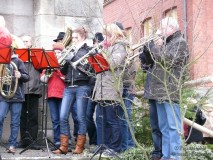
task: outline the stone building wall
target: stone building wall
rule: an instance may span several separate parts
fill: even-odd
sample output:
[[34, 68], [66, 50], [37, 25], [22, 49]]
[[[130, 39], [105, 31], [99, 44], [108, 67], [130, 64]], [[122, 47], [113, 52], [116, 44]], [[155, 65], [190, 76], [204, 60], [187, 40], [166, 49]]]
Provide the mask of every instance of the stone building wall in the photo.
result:
[[34, 46], [38, 47], [42, 47], [46, 49], [51, 49], [52, 44], [52, 40], [57, 36], [58, 32], [62, 31], [66, 31], [67, 25], [74, 29], [79, 26], [85, 26], [89, 29], [91, 38], [95, 32], [100, 31], [103, 23], [102, 16], [102, 8], [103, 0], [78, 0], [80, 1], [72, 0], [0, 0], [0, 15], [4, 16], [6, 21], [6, 25], [12, 34], [19, 36], [25, 34], [31, 35], [34, 40]]
[[[0, 0], [0, 15], [4, 16], [6, 22], [6, 26], [12, 34], [19, 36], [26, 34], [32, 36], [34, 43], [34, 47], [41, 47], [45, 49], [51, 49], [53, 41], [57, 36], [60, 31], [66, 31], [67, 25], [73, 29], [79, 26], [86, 26], [89, 30], [89, 37], [92, 38], [96, 31], [100, 31], [103, 23], [102, 16], [103, 0], [40, 0]], [[4, 126], [5, 127], [3, 135], [3, 139], [7, 139], [10, 132], [9, 128], [10, 120], [10, 116], [8, 113]], [[39, 123], [41, 124], [42, 122], [43, 98], [40, 98], [40, 102], [39, 115], [40, 118]], [[51, 129], [51, 123], [50, 118], [48, 112], [48, 132], [52, 132]], [[43, 108], [46, 109], [46, 104]], [[72, 124], [71, 127], [72, 130]]]

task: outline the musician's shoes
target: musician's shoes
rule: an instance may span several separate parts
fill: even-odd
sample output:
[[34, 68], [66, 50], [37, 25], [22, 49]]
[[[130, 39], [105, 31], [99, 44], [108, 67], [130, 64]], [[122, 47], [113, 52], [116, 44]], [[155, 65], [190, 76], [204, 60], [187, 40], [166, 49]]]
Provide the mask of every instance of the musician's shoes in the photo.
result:
[[111, 149], [108, 149], [104, 150], [104, 151], [101, 156], [102, 157], [107, 157], [105, 158], [110, 157], [115, 157], [117, 155], [118, 157], [118, 153]]
[[6, 152], [9, 153], [15, 154], [16, 150], [15, 146], [10, 146], [7, 150], [6, 148]]
[[93, 144], [89, 146], [89, 152], [91, 153], [95, 153], [96, 149], [97, 151], [98, 146], [94, 144]]
[[60, 142], [59, 144], [55, 144], [55, 146], [51, 146], [50, 149], [52, 151], [57, 150], [60, 146]]

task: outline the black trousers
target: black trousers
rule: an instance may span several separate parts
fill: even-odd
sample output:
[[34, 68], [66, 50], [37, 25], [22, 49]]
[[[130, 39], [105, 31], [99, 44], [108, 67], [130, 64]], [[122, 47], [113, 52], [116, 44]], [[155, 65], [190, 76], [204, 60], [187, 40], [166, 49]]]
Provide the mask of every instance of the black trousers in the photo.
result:
[[24, 141], [25, 143], [29, 143], [31, 142], [30, 139], [32, 140], [36, 140], [38, 132], [38, 113], [39, 99], [39, 95], [33, 94], [26, 94], [25, 97], [25, 101], [23, 104], [21, 115], [20, 123], [20, 127], [21, 141], [25, 140]]

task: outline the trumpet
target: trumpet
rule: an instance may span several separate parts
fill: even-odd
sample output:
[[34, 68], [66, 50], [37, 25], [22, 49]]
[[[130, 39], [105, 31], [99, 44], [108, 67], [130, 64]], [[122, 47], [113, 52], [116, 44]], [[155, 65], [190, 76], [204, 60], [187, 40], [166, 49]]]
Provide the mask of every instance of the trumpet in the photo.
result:
[[[151, 41], [156, 41], [163, 38], [163, 37], [164, 36], [160, 35], [154, 34], [156, 35], [152, 35], [147, 38], [143, 39], [139, 44], [134, 45], [130, 48], [130, 52], [133, 53], [133, 52], [142, 48], [148, 43]], [[128, 58], [128, 61], [130, 61], [141, 54], [139, 51], [138, 53]]]
[[66, 57], [70, 56], [70, 58], [74, 57], [76, 48], [74, 47], [76, 46], [71, 45], [68, 49], [66, 48], [62, 51], [61, 56], [58, 60], [58, 64], [59, 62], [60, 66], [63, 66], [64, 65], [66, 61], [65, 58], [68, 58]]
[[95, 47], [92, 49], [86, 54], [76, 61], [71, 63], [72, 67], [75, 69], [76, 69], [78, 64], [81, 63], [79, 64], [84, 65], [88, 63], [88, 60], [85, 58], [87, 58], [91, 55], [97, 54], [98, 53], [101, 48], [102, 50], [102, 46], [100, 45], [96, 47]]

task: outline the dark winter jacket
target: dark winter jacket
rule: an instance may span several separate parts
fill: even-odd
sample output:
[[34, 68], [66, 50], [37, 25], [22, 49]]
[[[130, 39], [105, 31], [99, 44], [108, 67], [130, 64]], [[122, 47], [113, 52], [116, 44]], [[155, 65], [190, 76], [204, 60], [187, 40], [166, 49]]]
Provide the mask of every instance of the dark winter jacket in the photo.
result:
[[[13, 55], [12, 58], [12, 63], [13, 61], [16, 65], [18, 70], [21, 74], [21, 76], [18, 80], [17, 90], [16, 90], [15, 94], [12, 98], [8, 98], [10, 99], [3, 97], [0, 93], [0, 101], [13, 102], [24, 102], [25, 100], [24, 92], [23, 87], [24, 82], [30, 81], [29, 80], [29, 76], [23, 62], [15, 55]], [[6, 64], [7, 67], [12, 64]], [[16, 82], [11, 83], [14, 85], [15, 83]], [[14, 72], [13, 75], [14, 77]]]
[[[148, 73], [146, 81], [145, 92], [145, 98], [160, 101], [166, 101], [170, 99], [174, 102], [179, 102], [179, 91], [181, 86], [179, 82], [180, 82], [180, 78], [182, 78], [184, 70], [183, 68], [187, 61], [188, 57], [187, 45], [185, 40], [184, 40], [180, 31], [177, 31], [166, 39], [165, 45], [164, 45], [160, 48], [150, 45], [148, 50], [143, 53], [140, 57], [142, 63], [146, 62], [145, 63], [147, 68], [144, 69], [146, 69]], [[151, 62], [150, 60], [150, 56], [152, 60]]]
[[42, 93], [41, 87], [40, 76], [40, 72], [34, 68], [33, 64], [28, 62], [24, 62], [24, 64], [27, 70], [28, 75], [29, 73], [30, 78], [28, 82], [24, 84], [24, 94], [34, 94], [39, 96], [40, 98], [41, 96], [41, 91]]
[[62, 74], [66, 75], [65, 76], [65, 81], [69, 86], [76, 85], [80, 86], [85, 85], [89, 85], [90, 77], [86, 74], [77, 68], [78, 69], [73, 68], [71, 64], [72, 63], [76, 61], [82, 57], [87, 53], [89, 52], [90, 48], [90, 46], [89, 48], [85, 42], [77, 51], [74, 56], [71, 60], [72, 61], [67, 61], [63, 67], [61, 69]]

